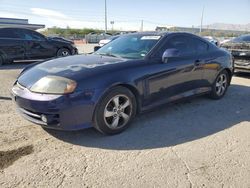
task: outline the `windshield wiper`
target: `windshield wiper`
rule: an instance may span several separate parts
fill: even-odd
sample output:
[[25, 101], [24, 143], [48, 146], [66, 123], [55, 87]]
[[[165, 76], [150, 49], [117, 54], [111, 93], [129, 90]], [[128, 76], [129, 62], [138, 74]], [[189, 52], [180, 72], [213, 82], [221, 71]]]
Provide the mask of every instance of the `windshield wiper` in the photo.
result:
[[121, 56], [116, 55], [109, 53], [95, 53], [102, 56], [107, 56], [112, 57], [121, 58]]

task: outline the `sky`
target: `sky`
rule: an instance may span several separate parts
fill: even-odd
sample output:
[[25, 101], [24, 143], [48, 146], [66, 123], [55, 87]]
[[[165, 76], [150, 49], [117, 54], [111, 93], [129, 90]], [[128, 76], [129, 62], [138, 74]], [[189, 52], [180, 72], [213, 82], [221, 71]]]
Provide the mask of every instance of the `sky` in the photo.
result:
[[[122, 0], [107, 0], [108, 29], [113, 28], [109, 21], [114, 21], [113, 29], [128, 30], [140, 30], [142, 19], [143, 21], [144, 30], [154, 30], [156, 26], [172, 26], [195, 27], [200, 26], [202, 10], [204, 6], [204, 15], [203, 24], [207, 25], [215, 23], [244, 24], [250, 23], [250, 0]], [[29, 19], [29, 22], [35, 24], [44, 24], [48, 27], [58, 26], [56, 27], [85, 28], [105, 29], [104, 14], [104, 4], [105, 0], [0, 0], [0, 17], [22, 18]]]

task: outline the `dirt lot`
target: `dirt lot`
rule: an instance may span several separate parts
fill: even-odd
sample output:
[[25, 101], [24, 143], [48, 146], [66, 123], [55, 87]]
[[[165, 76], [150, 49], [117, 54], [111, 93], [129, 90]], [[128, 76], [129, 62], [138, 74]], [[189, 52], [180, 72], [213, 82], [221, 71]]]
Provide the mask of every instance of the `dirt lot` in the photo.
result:
[[116, 187], [199, 187], [250, 187], [250, 75], [242, 75], [233, 78], [232, 85], [229, 89], [227, 94], [221, 101], [215, 101], [202, 97], [186, 102], [168, 106], [140, 116], [133, 122], [131, 128], [119, 135], [110, 137], [104, 136], [92, 129], [75, 132], [67, 132], [47, 131], [21, 118], [16, 112], [9, 95], [9, 91], [14, 80], [24, 65], [12, 65], [0, 67], [0, 79], [1, 83], [0, 92], [0, 187]]

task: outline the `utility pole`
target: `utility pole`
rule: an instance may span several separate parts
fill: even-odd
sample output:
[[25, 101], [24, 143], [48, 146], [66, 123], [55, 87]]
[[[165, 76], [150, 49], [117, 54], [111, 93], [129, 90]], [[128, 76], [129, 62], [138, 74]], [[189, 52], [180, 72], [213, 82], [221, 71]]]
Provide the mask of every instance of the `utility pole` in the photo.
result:
[[200, 33], [201, 35], [203, 25], [203, 21], [204, 13], [205, 6], [203, 6], [202, 14], [201, 15], [201, 20], [200, 29]]
[[142, 32], [144, 28], [144, 22], [145, 21], [141, 20], [141, 26], [140, 31]]
[[107, 0], [105, 0], [105, 33], [107, 33]]
[[114, 29], [114, 21], [110, 21], [110, 23], [112, 26], [112, 32]]

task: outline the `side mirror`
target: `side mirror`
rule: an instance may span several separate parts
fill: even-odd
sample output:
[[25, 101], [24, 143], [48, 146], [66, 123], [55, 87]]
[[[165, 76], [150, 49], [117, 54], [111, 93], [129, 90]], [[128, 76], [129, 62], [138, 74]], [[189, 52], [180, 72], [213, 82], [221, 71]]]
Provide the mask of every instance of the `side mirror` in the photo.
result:
[[180, 55], [180, 54], [179, 50], [178, 50], [174, 48], [172, 48], [165, 50], [165, 52], [163, 54], [162, 58], [162, 62], [165, 63], [167, 62], [168, 58], [179, 57]]
[[100, 46], [95, 46], [94, 48], [94, 52], [95, 52], [101, 48]]

